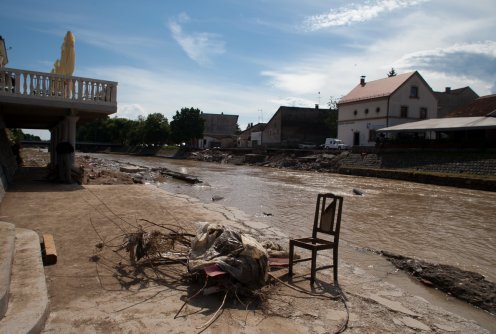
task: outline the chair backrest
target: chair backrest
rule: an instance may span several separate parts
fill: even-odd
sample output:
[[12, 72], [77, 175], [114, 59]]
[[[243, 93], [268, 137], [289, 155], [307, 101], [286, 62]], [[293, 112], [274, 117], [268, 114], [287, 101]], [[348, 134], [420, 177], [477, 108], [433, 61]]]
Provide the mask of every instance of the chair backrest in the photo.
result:
[[313, 230], [312, 237], [317, 237], [317, 232], [328, 234], [334, 236], [335, 243], [339, 240], [339, 236], [341, 220], [343, 197], [341, 196], [337, 196], [331, 193], [327, 193], [325, 194], [318, 194], [315, 213]]

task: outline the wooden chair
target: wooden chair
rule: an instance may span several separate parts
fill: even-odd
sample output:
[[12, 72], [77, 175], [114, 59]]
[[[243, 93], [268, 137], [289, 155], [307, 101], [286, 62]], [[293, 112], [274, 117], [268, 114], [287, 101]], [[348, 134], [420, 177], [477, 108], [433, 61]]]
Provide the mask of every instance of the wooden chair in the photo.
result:
[[[314, 222], [312, 236], [310, 237], [298, 239], [290, 239], [289, 244], [289, 276], [293, 276], [293, 264], [296, 263], [311, 260], [311, 274], [310, 283], [313, 287], [315, 280], [316, 271], [333, 267], [333, 274], [335, 285], [338, 281], [338, 249], [343, 197], [329, 193], [326, 194], [318, 194], [315, 212]], [[317, 268], [316, 265], [317, 252], [326, 249], [333, 249], [333, 264]], [[312, 251], [312, 256], [308, 258], [295, 259], [294, 247], [299, 247]], [[324, 239], [318, 237], [318, 233], [330, 235], [330, 238]]]

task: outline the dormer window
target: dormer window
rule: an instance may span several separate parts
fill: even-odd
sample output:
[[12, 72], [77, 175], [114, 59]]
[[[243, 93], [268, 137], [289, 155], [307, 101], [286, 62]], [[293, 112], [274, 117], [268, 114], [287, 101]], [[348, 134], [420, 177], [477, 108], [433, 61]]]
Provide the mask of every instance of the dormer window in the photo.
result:
[[410, 98], [416, 98], [420, 97], [418, 95], [418, 86], [411, 86], [410, 91]]

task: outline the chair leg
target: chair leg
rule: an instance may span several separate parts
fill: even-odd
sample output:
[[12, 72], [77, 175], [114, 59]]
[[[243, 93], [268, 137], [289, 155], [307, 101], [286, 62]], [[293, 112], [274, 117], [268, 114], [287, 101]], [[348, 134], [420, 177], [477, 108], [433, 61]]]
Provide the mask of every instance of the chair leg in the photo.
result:
[[337, 283], [338, 281], [338, 250], [339, 249], [335, 248], [333, 250], [333, 268], [334, 282]]
[[289, 248], [289, 261], [288, 272], [288, 276], [292, 276], [293, 274], [293, 264], [294, 248], [294, 244], [293, 244], [290, 239]]
[[310, 282], [311, 286], [313, 286], [315, 281], [316, 271], [316, 262], [317, 252], [314, 250], [312, 250], [311, 268], [311, 275]]

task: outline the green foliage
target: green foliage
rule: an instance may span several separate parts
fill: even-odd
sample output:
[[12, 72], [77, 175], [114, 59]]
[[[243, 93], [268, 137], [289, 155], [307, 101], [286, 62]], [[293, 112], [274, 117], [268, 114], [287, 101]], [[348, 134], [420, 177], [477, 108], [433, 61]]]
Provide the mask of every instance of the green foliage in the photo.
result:
[[168, 121], [163, 114], [159, 113], [152, 113], [154, 114], [149, 114], [143, 124], [142, 130], [143, 132], [143, 143], [147, 145], [160, 146], [166, 143], [169, 138], [170, 133], [170, 129]]
[[195, 108], [181, 108], [181, 112], [177, 111], [170, 124], [171, 128], [171, 138], [174, 143], [180, 143], [185, 142], [190, 143], [194, 139], [202, 138], [204, 130], [204, 120], [199, 109]]
[[338, 122], [338, 110], [336, 109], [331, 109], [324, 122], [327, 126], [329, 130], [329, 137], [333, 138], [337, 138]]
[[338, 103], [340, 99], [333, 96], [330, 96], [328, 101], [327, 104], [329, 108], [329, 109], [333, 110], [337, 110], [338, 108]]
[[41, 137], [30, 134], [25, 133], [20, 129], [14, 128], [16, 129], [9, 129], [9, 134], [8, 136], [10, 141], [14, 143], [17, 143], [23, 140], [34, 141], [41, 141]]
[[22, 130], [20, 129], [16, 129], [10, 129], [10, 133], [9, 138], [11, 142], [15, 142], [17, 143], [24, 139], [24, 134]]
[[80, 126], [77, 130], [77, 141], [99, 142], [114, 143], [131, 146], [140, 145], [147, 145], [160, 146], [166, 143], [170, 134], [170, 130], [168, 122], [164, 115], [157, 113], [147, 115], [146, 119], [140, 116], [137, 120], [130, 120], [122, 118], [105, 118]]
[[24, 139], [22, 140], [35, 141], [42, 141], [42, 139], [38, 136], [26, 133], [22, 134], [24, 135]]
[[387, 76], [390, 77], [396, 76], [397, 74], [394, 68], [390, 68], [392, 69], [388, 72]]

